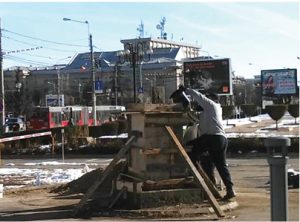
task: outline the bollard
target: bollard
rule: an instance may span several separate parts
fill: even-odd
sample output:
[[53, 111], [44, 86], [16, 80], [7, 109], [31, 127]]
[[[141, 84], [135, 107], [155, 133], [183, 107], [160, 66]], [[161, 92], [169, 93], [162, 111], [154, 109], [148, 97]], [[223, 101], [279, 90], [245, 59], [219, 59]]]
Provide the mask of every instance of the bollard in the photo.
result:
[[61, 137], [62, 143], [61, 147], [62, 145], [62, 160], [64, 163], [64, 143], [65, 139], [64, 138], [64, 134], [65, 132], [63, 128], [61, 130], [61, 135], [62, 139]]
[[3, 184], [0, 184], [0, 199], [3, 198]]
[[268, 138], [264, 140], [264, 144], [267, 148], [268, 157], [268, 161], [270, 168], [270, 172], [271, 206], [271, 221], [288, 221], [288, 193], [287, 170], [287, 163], [288, 159], [287, 154], [287, 147], [290, 146], [290, 139], [283, 137], [271, 137], [273, 138]]

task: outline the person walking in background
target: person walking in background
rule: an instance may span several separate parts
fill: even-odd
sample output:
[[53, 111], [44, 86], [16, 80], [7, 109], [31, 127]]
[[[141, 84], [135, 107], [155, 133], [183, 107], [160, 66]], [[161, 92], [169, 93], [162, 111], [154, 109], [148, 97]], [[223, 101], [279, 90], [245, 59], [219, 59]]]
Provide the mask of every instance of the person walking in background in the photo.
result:
[[180, 91], [185, 93], [189, 95], [201, 106], [203, 110], [199, 117], [199, 131], [200, 133], [198, 137], [189, 143], [192, 147], [191, 155], [191, 159], [194, 164], [198, 161], [201, 161], [200, 157], [202, 152], [208, 152], [209, 155], [204, 168], [203, 168], [212, 182], [215, 182], [214, 177], [214, 167], [216, 167], [223, 182], [226, 188], [226, 194], [223, 198], [224, 200], [228, 200], [236, 196], [236, 194], [233, 188], [233, 184], [230, 173], [227, 166], [226, 161], [226, 153], [228, 142], [223, 128], [222, 119], [222, 109], [219, 103], [217, 94], [209, 94], [206, 96], [196, 90], [187, 88], [181, 85], [179, 88]]

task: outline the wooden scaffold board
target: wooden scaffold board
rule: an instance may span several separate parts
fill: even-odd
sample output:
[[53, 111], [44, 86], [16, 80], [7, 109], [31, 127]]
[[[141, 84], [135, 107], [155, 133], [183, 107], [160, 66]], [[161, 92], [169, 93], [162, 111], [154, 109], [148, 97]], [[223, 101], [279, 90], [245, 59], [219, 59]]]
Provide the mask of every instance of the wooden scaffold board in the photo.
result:
[[206, 183], [194, 165], [190, 159], [188, 155], [183, 147], [177, 138], [175, 134], [170, 126], [165, 126], [169, 134], [173, 140], [179, 150], [179, 152], [181, 155], [186, 161], [192, 171], [193, 174], [196, 180], [203, 189], [208, 198], [208, 200], [215, 212], [218, 217], [224, 217], [225, 215], [216, 199], [215, 198], [211, 191], [208, 187]]

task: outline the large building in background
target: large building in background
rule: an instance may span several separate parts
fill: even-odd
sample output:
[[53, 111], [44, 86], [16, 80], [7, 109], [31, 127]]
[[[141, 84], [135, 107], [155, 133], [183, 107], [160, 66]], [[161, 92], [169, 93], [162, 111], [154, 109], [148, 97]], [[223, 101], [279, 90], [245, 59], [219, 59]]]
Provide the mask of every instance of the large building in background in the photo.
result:
[[[18, 115], [30, 112], [30, 108], [36, 106], [46, 106], [49, 95], [64, 96], [64, 105], [91, 105], [92, 101], [92, 86], [91, 65], [90, 52], [75, 55], [68, 64], [60, 64], [49, 67], [22, 67], [21, 69], [29, 69], [29, 75], [25, 78], [17, 71], [20, 67], [15, 67], [10, 68], [4, 72], [5, 78], [5, 92], [6, 96], [7, 112], [15, 112], [16, 104], [25, 101], [18, 106], [24, 106], [18, 109]], [[142, 38], [132, 39], [120, 40], [124, 47], [122, 50], [126, 50], [126, 46], [129, 44], [135, 45], [140, 44], [147, 48], [153, 50], [148, 61], [137, 62], [135, 70], [136, 90], [138, 102], [146, 102], [163, 103], [168, 102], [171, 93], [176, 90], [177, 86], [183, 82], [182, 61], [188, 58], [201, 58], [201, 49], [198, 45], [186, 44], [179, 42], [175, 42], [164, 39]], [[133, 68], [130, 61], [122, 61], [118, 55], [118, 51], [94, 52], [95, 64], [95, 81], [101, 81], [103, 88], [99, 94], [97, 92], [97, 105], [125, 105], [132, 102], [133, 94]], [[16, 90], [17, 83], [21, 84], [20, 89]]]

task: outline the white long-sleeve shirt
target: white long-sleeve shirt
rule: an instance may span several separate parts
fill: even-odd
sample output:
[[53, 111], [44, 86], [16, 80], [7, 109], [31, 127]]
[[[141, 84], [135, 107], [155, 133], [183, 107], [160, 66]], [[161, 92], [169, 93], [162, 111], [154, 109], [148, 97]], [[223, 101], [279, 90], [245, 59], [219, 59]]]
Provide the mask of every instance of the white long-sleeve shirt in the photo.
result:
[[199, 92], [195, 90], [191, 89], [186, 89], [187, 94], [189, 94], [203, 109], [202, 113], [199, 116], [199, 125], [200, 135], [206, 134], [209, 135], [221, 135], [225, 136], [225, 132], [223, 128], [222, 119], [222, 109], [221, 105], [208, 98]]

